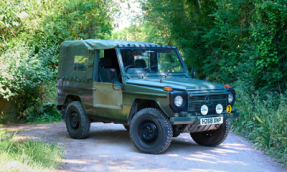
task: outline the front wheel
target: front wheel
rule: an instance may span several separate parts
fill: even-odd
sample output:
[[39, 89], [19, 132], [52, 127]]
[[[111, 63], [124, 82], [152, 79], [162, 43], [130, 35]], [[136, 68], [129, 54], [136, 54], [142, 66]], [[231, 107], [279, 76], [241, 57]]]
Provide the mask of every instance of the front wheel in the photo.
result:
[[229, 123], [230, 122], [226, 121], [216, 130], [208, 131], [197, 133], [192, 133], [190, 134], [192, 138], [197, 144], [205, 146], [214, 147], [220, 145], [226, 138], [228, 134], [229, 130]]
[[66, 127], [69, 134], [72, 138], [78, 139], [82, 139], [87, 137], [90, 129], [90, 119], [87, 117], [81, 104], [79, 101], [73, 101], [68, 105], [65, 117]]
[[159, 109], [153, 108], [145, 108], [136, 113], [131, 122], [130, 129], [130, 133], [131, 141], [140, 152], [152, 154], [158, 154], [164, 152], [169, 146], [171, 142], [171, 139], [173, 135], [172, 127], [169, 121], [163, 114]]

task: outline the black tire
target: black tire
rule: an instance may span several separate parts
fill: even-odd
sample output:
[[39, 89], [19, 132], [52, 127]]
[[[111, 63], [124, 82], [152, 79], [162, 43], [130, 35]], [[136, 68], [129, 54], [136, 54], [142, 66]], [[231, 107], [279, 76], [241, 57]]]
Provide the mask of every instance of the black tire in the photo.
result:
[[158, 154], [164, 152], [169, 146], [171, 142], [172, 136], [173, 134], [172, 127], [169, 121], [163, 114], [159, 109], [153, 108], [145, 108], [136, 113], [131, 122], [130, 129], [130, 136], [131, 140], [134, 145], [140, 152], [152, 154]]
[[130, 131], [130, 126], [128, 125], [123, 125], [128, 132]]
[[226, 121], [216, 130], [203, 132], [197, 133], [192, 133], [190, 134], [193, 140], [198, 144], [204, 146], [214, 147], [220, 145], [226, 138], [229, 132], [229, 123], [230, 122]]
[[73, 101], [68, 105], [65, 117], [66, 127], [69, 134], [72, 138], [77, 139], [82, 139], [87, 137], [90, 129], [90, 119], [87, 117], [81, 104], [79, 101]]

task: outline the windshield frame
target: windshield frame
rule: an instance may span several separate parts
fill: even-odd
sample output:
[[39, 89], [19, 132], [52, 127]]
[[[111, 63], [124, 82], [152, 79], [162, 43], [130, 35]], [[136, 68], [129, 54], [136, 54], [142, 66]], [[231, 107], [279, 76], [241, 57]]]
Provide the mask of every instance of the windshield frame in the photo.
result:
[[[123, 61], [121, 51], [123, 49], [141, 49], [148, 50], [163, 49], [174, 50], [176, 53], [183, 70], [182, 72], [170, 72], [168, 76], [189, 76], [189, 74], [184, 62], [180, 53], [179, 52], [177, 48], [169, 48], [151, 47], [124, 47], [122, 48], [116, 48], [116, 51], [119, 59], [118, 59], [121, 70], [122, 76], [140, 77], [141, 77], [145, 74], [143, 73], [127, 73], [124, 69]], [[152, 76], [150, 77], [159, 76], [165, 76], [168, 72], [168, 71], [166, 72], [151, 72], [153, 73], [147, 72], [148, 73], [144, 76], [147, 77]]]

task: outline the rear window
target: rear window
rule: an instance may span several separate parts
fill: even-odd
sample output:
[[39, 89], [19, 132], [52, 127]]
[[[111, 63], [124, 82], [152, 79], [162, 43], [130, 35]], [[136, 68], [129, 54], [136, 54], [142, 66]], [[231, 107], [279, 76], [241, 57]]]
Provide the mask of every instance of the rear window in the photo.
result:
[[88, 57], [84, 56], [75, 56], [74, 59], [74, 70], [77, 71], [87, 71], [88, 61]]

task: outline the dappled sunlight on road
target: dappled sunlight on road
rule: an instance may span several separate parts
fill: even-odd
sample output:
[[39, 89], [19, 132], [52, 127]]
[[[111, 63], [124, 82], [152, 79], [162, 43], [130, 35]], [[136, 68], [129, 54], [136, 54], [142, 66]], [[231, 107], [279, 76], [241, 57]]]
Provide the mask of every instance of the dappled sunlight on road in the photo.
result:
[[244, 144], [232, 143], [227, 143], [229, 144], [223, 143], [222, 146], [228, 149], [235, 149], [240, 151], [241, 150], [249, 150], [250, 151], [254, 149], [252, 148], [243, 147], [246, 146]]
[[184, 159], [194, 161], [198, 161], [203, 162], [216, 164], [218, 162], [211, 161], [205, 160], [207, 159], [195, 158], [183, 157]]
[[215, 148], [212, 150], [209, 151], [211, 152], [224, 154], [233, 153], [239, 153], [239, 151], [235, 151], [230, 149]]
[[92, 123], [90, 133], [88, 139], [72, 139], [68, 134], [64, 123], [56, 123], [52, 124], [22, 125], [6, 127], [12, 129], [23, 129], [18, 137], [22, 139], [40, 139], [49, 142], [56, 142], [63, 146], [66, 150], [65, 158], [60, 161], [62, 164], [58, 171], [123, 171], [127, 172], [132, 171], [183, 171], [200, 172], [204, 171], [213, 172], [225, 172], [230, 171], [234, 172], [263, 171], [287, 171], [287, 170], [271, 160], [261, 152], [254, 149], [251, 144], [241, 138], [230, 133], [225, 142], [217, 147], [206, 147], [198, 145], [194, 142], [188, 133], [181, 134], [179, 137], [173, 139], [169, 148], [165, 153], [157, 155], [145, 154], [139, 152], [132, 144], [130, 140], [129, 134], [121, 124], [114, 124]]
[[88, 164], [87, 160], [76, 160], [68, 159], [64, 159], [60, 161], [63, 163], [67, 163], [76, 164]]
[[167, 156], [176, 157], [180, 156], [177, 154], [167, 154]]

